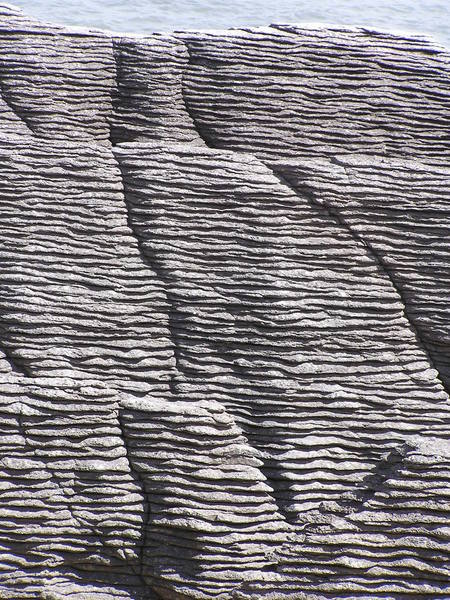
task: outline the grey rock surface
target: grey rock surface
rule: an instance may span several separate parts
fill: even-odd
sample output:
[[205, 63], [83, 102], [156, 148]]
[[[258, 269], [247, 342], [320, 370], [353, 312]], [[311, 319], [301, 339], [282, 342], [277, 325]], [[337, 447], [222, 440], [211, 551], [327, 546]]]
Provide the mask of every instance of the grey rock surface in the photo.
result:
[[0, 4], [0, 598], [15, 600], [291, 599], [450, 598], [450, 405], [447, 391], [450, 385], [449, 54], [428, 41], [357, 29], [275, 26], [257, 29], [126, 36], [38, 23], [10, 5]]

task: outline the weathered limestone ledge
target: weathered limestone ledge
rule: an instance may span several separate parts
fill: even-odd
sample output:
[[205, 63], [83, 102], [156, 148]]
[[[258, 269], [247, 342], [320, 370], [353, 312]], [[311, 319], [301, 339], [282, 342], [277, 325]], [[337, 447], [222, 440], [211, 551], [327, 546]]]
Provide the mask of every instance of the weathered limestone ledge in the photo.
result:
[[450, 61], [448, 52], [428, 41], [355, 28], [279, 25], [262, 28], [129, 36], [40, 24], [13, 7], [0, 4], [0, 598], [55, 600], [223, 599], [450, 598], [450, 485], [450, 236], [449, 185]]

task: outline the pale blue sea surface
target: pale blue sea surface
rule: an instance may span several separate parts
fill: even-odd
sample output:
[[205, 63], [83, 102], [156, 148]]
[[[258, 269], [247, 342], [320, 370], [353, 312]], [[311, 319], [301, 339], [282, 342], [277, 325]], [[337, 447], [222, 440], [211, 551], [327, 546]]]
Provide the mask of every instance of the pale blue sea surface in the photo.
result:
[[100, 28], [121, 32], [147, 33], [180, 29], [218, 29], [243, 26], [266, 25], [276, 22], [290, 23], [311, 22], [369, 26], [383, 30], [417, 32], [432, 35], [436, 40], [450, 48], [450, 0], [251, 0], [96, 0], [8, 0], [13, 4], [19, 6], [29, 14], [51, 22]]

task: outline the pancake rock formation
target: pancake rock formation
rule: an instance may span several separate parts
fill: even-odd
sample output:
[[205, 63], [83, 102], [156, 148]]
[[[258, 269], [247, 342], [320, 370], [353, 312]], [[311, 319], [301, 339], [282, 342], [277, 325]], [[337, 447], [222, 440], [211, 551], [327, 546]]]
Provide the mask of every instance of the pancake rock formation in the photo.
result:
[[450, 102], [450, 54], [428, 40], [354, 28], [280, 25], [261, 28], [139, 36], [65, 28], [38, 22], [11, 6], [0, 3], [0, 599], [142, 600], [423, 599], [450, 598]]

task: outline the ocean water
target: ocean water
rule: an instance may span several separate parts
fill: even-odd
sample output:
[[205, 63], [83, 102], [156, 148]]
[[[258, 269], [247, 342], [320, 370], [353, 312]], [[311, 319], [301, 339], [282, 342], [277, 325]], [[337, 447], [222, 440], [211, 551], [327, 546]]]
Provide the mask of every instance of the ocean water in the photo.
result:
[[64, 24], [101, 28], [121, 32], [150, 33], [157, 31], [169, 31], [177, 29], [219, 29], [233, 27], [263, 25], [279, 22], [287, 23], [316, 22], [367, 26], [389, 31], [416, 32], [431, 35], [438, 42], [450, 48], [450, 0], [235, 0], [8, 0], [30, 14], [44, 20]]

